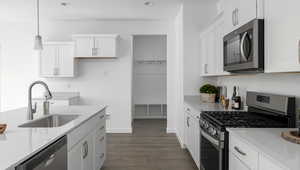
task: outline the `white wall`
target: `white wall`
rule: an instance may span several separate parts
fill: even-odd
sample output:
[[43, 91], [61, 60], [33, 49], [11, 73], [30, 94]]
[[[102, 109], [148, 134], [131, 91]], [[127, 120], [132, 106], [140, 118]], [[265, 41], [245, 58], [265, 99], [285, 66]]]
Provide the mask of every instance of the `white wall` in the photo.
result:
[[176, 125], [176, 131], [177, 137], [179, 141], [183, 148], [184, 140], [184, 121], [183, 102], [184, 98], [183, 93], [184, 95], [183, 82], [183, 60], [184, 62], [183, 53], [183, 5], [182, 5], [175, 19], [174, 26], [175, 26], [176, 38], [176, 66], [178, 67], [176, 72], [179, 76], [178, 78], [173, 81], [177, 82], [178, 93], [179, 95], [176, 101], [178, 103], [177, 106], [177, 110], [175, 119]]
[[203, 78], [200, 77], [201, 69], [200, 50], [200, 34], [201, 32], [213, 18], [216, 11], [216, 6], [215, 2], [207, 1], [185, 0], [179, 11], [174, 23], [176, 30], [176, 42], [177, 62], [176, 64], [178, 73], [176, 72], [179, 76], [176, 81], [177, 86], [179, 95], [177, 99], [177, 104], [176, 129], [177, 136], [181, 144], [185, 143], [184, 142], [184, 111], [183, 107], [184, 101], [184, 95], [197, 95], [199, 94], [198, 90], [201, 85], [208, 82], [215, 83], [215, 79]]
[[[158, 21], [70, 21], [42, 22], [41, 25], [42, 34], [45, 40], [71, 40], [71, 34], [82, 33], [117, 33], [121, 34], [122, 40], [122, 56], [116, 60], [83, 60], [79, 62], [78, 68], [79, 76], [73, 79], [48, 79], [46, 80], [52, 90], [57, 91], [80, 91], [83, 104], [89, 104], [106, 103], [110, 106], [108, 111], [111, 115], [111, 120], [107, 128], [115, 132], [131, 132], [131, 83], [132, 75], [131, 34], [168, 34], [168, 58], [172, 64], [174, 52], [172, 52], [174, 42], [172, 37], [174, 33], [172, 25], [168, 22]], [[3, 53], [1, 67], [2, 80], [1, 87], [1, 99], [2, 110], [6, 110], [26, 106], [27, 102], [27, 89], [30, 83], [38, 79], [38, 60], [37, 53], [32, 50], [33, 46], [33, 39], [35, 32], [35, 23], [2, 23], [0, 30], [0, 42], [3, 46]], [[174, 129], [173, 114], [168, 114], [168, 129]], [[168, 103], [170, 108], [170, 113], [176, 105], [171, 99]], [[171, 66], [168, 70], [170, 77], [174, 77], [173, 71], [175, 68]], [[167, 83], [171, 90], [175, 90], [173, 83]], [[176, 91], [168, 91], [168, 93], [176, 94]]]
[[215, 16], [217, 12], [216, 9], [216, 5], [215, 1], [209, 0], [211, 1], [205, 1], [185, 0], [183, 4], [183, 45], [184, 67], [184, 95], [199, 95], [199, 89], [202, 84], [208, 82], [212, 82], [209, 78], [204, 79], [200, 77], [201, 69], [202, 63], [201, 65], [201, 60], [200, 55], [201, 55], [200, 35], [201, 31], [208, 26], [208, 25]]

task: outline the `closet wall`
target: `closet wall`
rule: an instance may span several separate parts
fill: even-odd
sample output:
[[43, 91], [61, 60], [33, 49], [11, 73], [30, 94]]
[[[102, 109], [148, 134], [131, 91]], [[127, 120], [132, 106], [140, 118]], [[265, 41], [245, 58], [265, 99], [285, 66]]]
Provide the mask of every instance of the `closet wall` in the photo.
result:
[[167, 79], [166, 75], [167, 49], [167, 35], [135, 35], [133, 39], [133, 100], [134, 107], [133, 112], [133, 119], [141, 119], [166, 118], [167, 116]]

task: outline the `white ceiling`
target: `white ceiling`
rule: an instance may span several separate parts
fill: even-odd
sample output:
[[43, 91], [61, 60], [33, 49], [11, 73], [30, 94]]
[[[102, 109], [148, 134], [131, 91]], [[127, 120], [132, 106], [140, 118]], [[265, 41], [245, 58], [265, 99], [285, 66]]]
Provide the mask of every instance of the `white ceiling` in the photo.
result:
[[[47, 19], [48, 20], [101, 20], [116, 19], [139, 20], [162, 20], [169, 19], [175, 16], [178, 10], [182, 0], [150, 0], [153, 4], [153, 6], [145, 6], [144, 2], [148, 0], [40, 0], [41, 11], [41, 20]], [[35, 6], [36, 0], [0, 0], [0, 9], [1, 13], [0, 17], [0, 21], [22, 21], [34, 20], [36, 15], [35, 12]], [[64, 6], [59, 5], [63, 2], [69, 3], [69, 5], [64, 7]]]

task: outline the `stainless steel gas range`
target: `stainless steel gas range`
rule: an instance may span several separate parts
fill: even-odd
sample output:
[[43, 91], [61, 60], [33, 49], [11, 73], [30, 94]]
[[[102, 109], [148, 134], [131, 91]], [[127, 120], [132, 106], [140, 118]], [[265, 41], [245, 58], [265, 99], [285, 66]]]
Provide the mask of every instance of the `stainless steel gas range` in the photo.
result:
[[247, 92], [247, 99], [248, 111], [226, 112], [221, 111], [215, 112], [210, 111], [208, 112], [203, 112], [200, 117], [200, 153], [200, 170], [228, 170], [228, 142], [229, 134], [226, 130], [226, 128], [285, 128], [287, 127], [294, 128], [296, 123], [295, 102], [295, 97], [253, 92]]

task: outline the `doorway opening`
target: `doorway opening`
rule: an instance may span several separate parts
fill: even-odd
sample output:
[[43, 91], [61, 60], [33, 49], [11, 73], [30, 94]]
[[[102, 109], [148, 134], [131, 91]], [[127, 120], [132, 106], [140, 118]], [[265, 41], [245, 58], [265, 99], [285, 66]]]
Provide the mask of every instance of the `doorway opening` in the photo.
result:
[[[133, 35], [133, 81], [132, 86], [133, 108], [132, 119], [133, 117], [133, 122], [141, 120], [145, 121], [162, 120], [167, 120], [167, 35]], [[162, 121], [166, 124], [167, 121]]]

